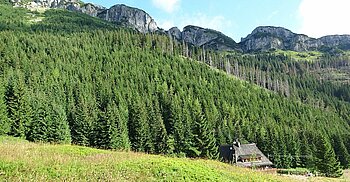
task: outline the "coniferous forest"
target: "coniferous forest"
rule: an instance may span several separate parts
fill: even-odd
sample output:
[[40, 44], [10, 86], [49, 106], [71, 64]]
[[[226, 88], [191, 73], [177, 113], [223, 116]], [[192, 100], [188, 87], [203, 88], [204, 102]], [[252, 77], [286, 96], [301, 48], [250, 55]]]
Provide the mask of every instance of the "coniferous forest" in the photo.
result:
[[46, 16], [41, 22], [28, 23], [29, 16], [27, 10], [0, 4], [0, 134], [24, 138], [34, 142], [68, 143], [105, 149], [128, 150], [157, 154], [218, 159], [218, 145], [232, 143], [237, 137], [244, 142], [255, 142], [258, 146], [273, 162], [279, 168], [303, 167], [319, 171], [328, 176], [341, 176], [341, 168], [348, 168], [350, 164], [350, 83], [321, 79], [318, 73], [324, 68], [335, 68], [349, 66], [350, 60], [348, 56], [327, 54], [314, 61], [295, 61], [290, 56], [271, 53], [244, 54], [233, 52], [215, 52], [176, 41], [163, 34], [141, 34], [131, 30], [117, 27], [104, 21], [81, 14], [59, 10], [48, 10], [42, 15], [32, 12], [35, 16]]

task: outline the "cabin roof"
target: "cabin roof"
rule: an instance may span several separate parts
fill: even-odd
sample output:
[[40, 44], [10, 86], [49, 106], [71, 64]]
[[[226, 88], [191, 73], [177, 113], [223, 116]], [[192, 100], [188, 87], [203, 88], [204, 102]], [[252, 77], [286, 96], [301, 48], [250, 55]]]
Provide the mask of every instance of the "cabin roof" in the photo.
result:
[[233, 145], [235, 152], [236, 156], [239, 158], [246, 158], [250, 156], [252, 156], [261, 157], [261, 161], [247, 162], [240, 162], [239, 166], [240, 165], [242, 165], [246, 167], [259, 166], [270, 166], [274, 164], [258, 149], [258, 148], [255, 143], [251, 143], [253, 144], [241, 144], [239, 147], [235, 145]]

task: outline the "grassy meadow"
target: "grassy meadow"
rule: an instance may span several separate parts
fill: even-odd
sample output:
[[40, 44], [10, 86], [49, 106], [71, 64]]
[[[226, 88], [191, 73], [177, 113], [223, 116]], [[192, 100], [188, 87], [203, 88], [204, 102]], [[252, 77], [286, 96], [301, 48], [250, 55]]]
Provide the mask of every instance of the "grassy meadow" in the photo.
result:
[[7, 137], [0, 137], [0, 181], [296, 181], [292, 178], [262, 173], [236, 167], [216, 161], [187, 159], [183, 158], [173, 158], [169, 157], [130, 152], [121, 152], [100, 150], [85, 147], [66, 145], [55, 145], [31, 143], [23, 140]]

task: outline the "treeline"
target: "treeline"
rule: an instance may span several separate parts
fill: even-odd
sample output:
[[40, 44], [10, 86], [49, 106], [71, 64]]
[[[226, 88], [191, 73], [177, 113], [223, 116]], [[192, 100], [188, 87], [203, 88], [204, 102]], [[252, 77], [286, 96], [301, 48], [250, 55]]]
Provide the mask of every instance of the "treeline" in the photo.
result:
[[[339, 176], [339, 162], [346, 169], [349, 165], [350, 135], [347, 120], [339, 113], [333, 109], [326, 110], [302, 103], [298, 99], [285, 97], [229, 76], [223, 72], [185, 58], [203, 56], [201, 60], [215, 60], [214, 58], [204, 59], [203, 51], [172, 40], [165, 36], [153, 34], [145, 35], [122, 29], [112, 31], [108, 29], [85, 31], [80, 31], [79, 26], [71, 26], [70, 32], [65, 34], [59, 29], [60, 34], [51, 30], [45, 30], [33, 32], [14, 30], [0, 31], [0, 79], [2, 88], [0, 94], [0, 134], [6, 134], [25, 138], [32, 141], [40, 141], [58, 143], [70, 143], [107, 149], [130, 150], [160, 154], [169, 154], [192, 157], [217, 158], [217, 147], [222, 144], [231, 143], [236, 137], [244, 141], [255, 142], [273, 161], [277, 167], [308, 167], [325, 173], [332, 170], [322, 168], [321, 164], [328, 161], [330, 168], [335, 169], [328, 175]], [[51, 22], [48, 16], [41, 27]], [[69, 29], [70, 24], [64, 25]]]
[[202, 62], [210, 66], [224, 71], [229, 74], [233, 75], [240, 79], [270, 90], [282, 96], [298, 100], [304, 103], [323, 110], [330, 110], [335, 111], [350, 124], [350, 83], [324, 79], [320, 74], [326, 75], [328, 69], [339, 70], [350, 69], [350, 58], [346, 55], [336, 55], [332, 56], [326, 53], [317, 60], [311, 61], [296, 61], [290, 56], [271, 53], [257, 53], [253, 55], [237, 53], [220, 53], [200, 48], [192, 47], [182, 43], [181, 48], [183, 50], [182, 55]]

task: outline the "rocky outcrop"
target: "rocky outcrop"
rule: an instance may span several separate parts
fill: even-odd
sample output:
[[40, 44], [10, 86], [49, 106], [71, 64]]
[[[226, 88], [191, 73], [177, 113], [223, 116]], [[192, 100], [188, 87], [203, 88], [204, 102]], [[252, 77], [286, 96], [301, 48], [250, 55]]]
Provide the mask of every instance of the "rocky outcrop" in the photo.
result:
[[169, 29], [167, 33], [168, 33], [168, 35], [173, 37], [178, 40], [182, 40], [182, 32], [176, 27], [172, 27], [174, 28]]
[[74, 6], [74, 9], [79, 9], [81, 4], [79, 0], [35, 0], [28, 2], [29, 1], [17, 0], [11, 0], [11, 1], [14, 5], [15, 6], [19, 6], [29, 8], [63, 8], [65, 9], [69, 7], [69, 8], [73, 9]]
[[304, 35], [294, 33], [289, 30], [279, 27], [275, 27], [268, 26], [264, 27], [258, 27], [250, 34], [246, 38], [242, 38], [240, 45], [245, 52], [258, 51], [264, 51], [272, 49], [282, 49], [300, 51], [305, 51], [312, 48], [305, 44], [314, 40]]
[[336, 47], [343, 50], [350, 50], [350, 35], [332, 35], [328, 36], [325, 36], [318, 39], [321, 43], [323, 47], [329, 47], [327, 48]]
[[[70, 11], [76, 11], [90, 15], [90, 16], [97, 17], [97, 15], [101, 13], [105, 10], [108, 9], [104, 7], [99, 5], [88, 3], [87, 3], [83, 5], [78, 9], [72, 10]], [[68, 10], [70, 10], [69, 8]]]
[[131, 28], [143, 33], [147, 33], [154, 32], [159, 30], [156, 23], [152, 17], [144, 11], [139, 9], [130, 7], [123, 5], [117, 5], [113, 6], [109, 9], [105, 8], [105, 7], [89, 3], [84, 4], [79, 0], [34, 0], [30, 2], [18, 0], [10, 0], [16, 6], [25, 7], [30, 9], [47, 8], [59, 8], [84, 13], [96, 17], [124, 26]]
[[246, 38], [242, 38], [240, 45], [242, 49], [246, 52], [267, 51], [273, 49], [291, 50], [300, 52], [302, 51], [321, 50], [327, 48], [333, 48], [346, 49], [346, 50], [350, 49], [350, 35], [335, 35], [322, 37], [318, 39], [312, 38], [302, 34], [298, 34], [291, 32], [291, 31], [281, 27], [263, 26], [265, 27], [258, 27], [250, 34]]
[[156, 23], [152, 17], [144, 11], [139, 9], [130, 7], [123, 5], [115, 5], [97, 15], [97, 17], [98, 17], [107, 21], [113, 22], [119, 25], [121, 25], [129, 27], [137, 30], [140, 32], [145, 33], [154, 32], [158, 30], [158, 27]]
[[182, 32], [177, 28], [176, 27], [172, 28], [168, 31], [168, 34], [180, 41], [183, 41], [192, 45], [211, 49], [216, 50], [223, 50], [227, 51], [234, 50], [239, 50], [238, 44], [232, 39], [228, 37], [220, 32], [214, 30], [208, 29], [203, 28], [195, 26], [185, 26]]

